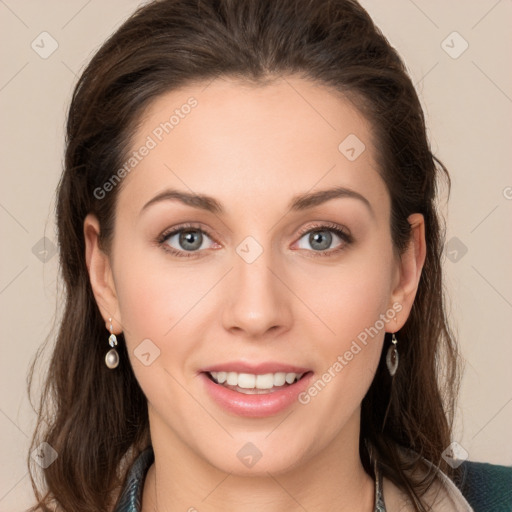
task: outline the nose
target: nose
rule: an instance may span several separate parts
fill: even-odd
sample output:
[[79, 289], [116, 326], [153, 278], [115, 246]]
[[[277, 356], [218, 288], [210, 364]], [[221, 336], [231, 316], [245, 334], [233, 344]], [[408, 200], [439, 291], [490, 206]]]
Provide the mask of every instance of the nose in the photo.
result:
[[259, 339], [272, 332], [274, 336], [291, 328], [292, 314], [290, 302], [292, 295], [285, 285], [286, 280], [283, 271], [273, 257], [270, 249], [265, 249], [255, 261], [249, 262], [237, 254], [234, 255], [234, 267], [226, 284], [228, 300], [224, 302], [225, 306], [222, 319], [224, 328], [234, 333], [242, 334], [249, 339]]

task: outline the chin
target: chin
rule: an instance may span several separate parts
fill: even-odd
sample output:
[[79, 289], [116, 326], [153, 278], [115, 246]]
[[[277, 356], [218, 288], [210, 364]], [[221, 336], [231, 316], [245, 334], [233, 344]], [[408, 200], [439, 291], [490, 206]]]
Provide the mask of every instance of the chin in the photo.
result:
[[281, 439], [276, 439], [276, 443], [264, 438], [269, 433], [259, 436], [250, 436], [244, 435], [242, 440], [238, 440], [227, 443], [214, 453], [211, 453], [211, 445], [208, 453], [198, 454], [219, 470], [236, 476], [268, 477], [268, 473], [276, 475], [288, 472], [298, 467], [304, 461], [306, 440], [301, 441], [295, 438], [292, 446]]

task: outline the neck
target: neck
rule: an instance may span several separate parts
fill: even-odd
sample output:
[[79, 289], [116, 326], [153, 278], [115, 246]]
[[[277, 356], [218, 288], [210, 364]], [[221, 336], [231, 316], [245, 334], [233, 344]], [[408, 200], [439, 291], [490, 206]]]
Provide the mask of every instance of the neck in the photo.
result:
[[256, 475], [243, 475], [221, 471], [200, 456], [189, 446], [182, 442], [175, 433], [162, 427], [157, 418], [150, 418], [151, 434], [155, 460], [146, 477], [143, 493], [143, 512], [214, 512], [220, 510], [227, 512], [253, 512], [257, 511], [274, 512], [285, 510], [289, 512], [318, 512], [327, 510], [372, 512], [374, 508], [374, 481], [364, 470], [360, 461], [358, 445], [359, 423], [358, 415], [330, 444], [316, 451], [312, 457], [307, 452], [293, 468], [281, 472], [261, 471]]

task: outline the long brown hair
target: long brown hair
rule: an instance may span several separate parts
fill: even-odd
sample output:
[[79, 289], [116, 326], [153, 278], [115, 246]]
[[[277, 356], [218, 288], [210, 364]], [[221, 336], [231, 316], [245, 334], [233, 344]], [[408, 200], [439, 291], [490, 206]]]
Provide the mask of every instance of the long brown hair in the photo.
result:
[[[61, 271], [65, 286], [65, 305], [38, 410], [38, 423], [31, 450], [44, 440], [58, 453], [58, 458], [44, 470], [44, 483], [40, 487], [32, 470], [31, 475], [39, 510], [94, 512], [111, 509], [130, 463], [150, 443], [146, 400], [131, 368], [121, 334], [119, 348], [121, 363], [115, 372], [104, 365], [107, 331], [91, 290], [85, 259], [84, 218], [90, 211], [98, 217], [101, 227], [100, 245], [107, 254], [112, 242], [116, 199], [120, 186], [99, 199], [95, 194], [124, 163], [141, 115], [153, 100], [164, 93], [190, 83], [227, 75], [262, 85], [281, 75], [295, 74], [332, 87], [350, 99], [370, 121], [374, 131], [380, 171], [391, 197], [391, 234], [396, 251], [401, 254], [411, 237], [407, 216], [418, 211], [425, 217], [427, 255], [411, 314], [399, 334], [400, 366], [392, 380], [382, 361], [362, 405], [360, 456], [366, 469], [372, 471], [364, 440], [370, 441], [385, 476], [407, 491], [417, 510], [425, 510], [420, 498], [434, 477], [415, 481], [410, 470], [419, 467], [423, 457], [449, 474], [441, 453], [449, 444], [459, 378], [456, 346], [445, 315], [441, 261], [444, 233], [436, 208], [437, 186], [439, 177], [449, 178], [445, 167], [430, 151], [421, 104], [401, 59], [361, 6], [354, 0], [161, 0], [140, 7], [102, 46], [82, 73], [74, 91], [68, 113], [65, 164], [59, 187], [56, 211]], [[414, 451], [415, 457], [405, 457], [401, 447]], [[28, 386], [32, 389], [33, 365]], [[389, 340], [386, 334], [384, 355]]]

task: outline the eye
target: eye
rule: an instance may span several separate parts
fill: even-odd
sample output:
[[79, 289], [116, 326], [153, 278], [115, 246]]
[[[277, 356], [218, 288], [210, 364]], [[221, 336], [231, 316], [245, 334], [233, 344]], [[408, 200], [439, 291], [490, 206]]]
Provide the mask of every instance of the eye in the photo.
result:
[[195, 253], [199, 252], [200, 250], [209, 248], [208, 241], [209, 240], [213, 243], [215, 243], [206, 232], [198, 227], [190, 225], [186, 225], [178, 228], [174, 228], [170, 231], [165, 232], [160, 236], [158, 241], [164, 250], [178, 256], [185, 257], [195, 256]]
[[[217, 246], [220, 247], [204, 230], [194, 225], [189, 224], [177, 227], [164, 232], [157, 240], [158, 244], [167, 252], [179, 257], [193, 257], [198, 255], [203, 250]], [[297, 243], [299, 249], [313, 250], [311, 251], [315, 256], [328, 255], [332, 255], [344, 249], [353, 242], [352, 236], [343, 227], [333, 224], [321, 224], [308, 227], [300, 232], [301, 237]], [[331, 247], [333, 243], [337, 243], [336, 247]]]
[[[323, 225], [314, 226], [312, 230], [311, 227], [304, 233], [297, 243], [299, 249], [308, 249], [312, 248], [314, 252], [322, 254], [332, 254], [342, 250], [353, 241], [351, 235], [339, 226], [323, 224]], [[337, 246], [333, 248], [331, 244], [338, 242]]]

